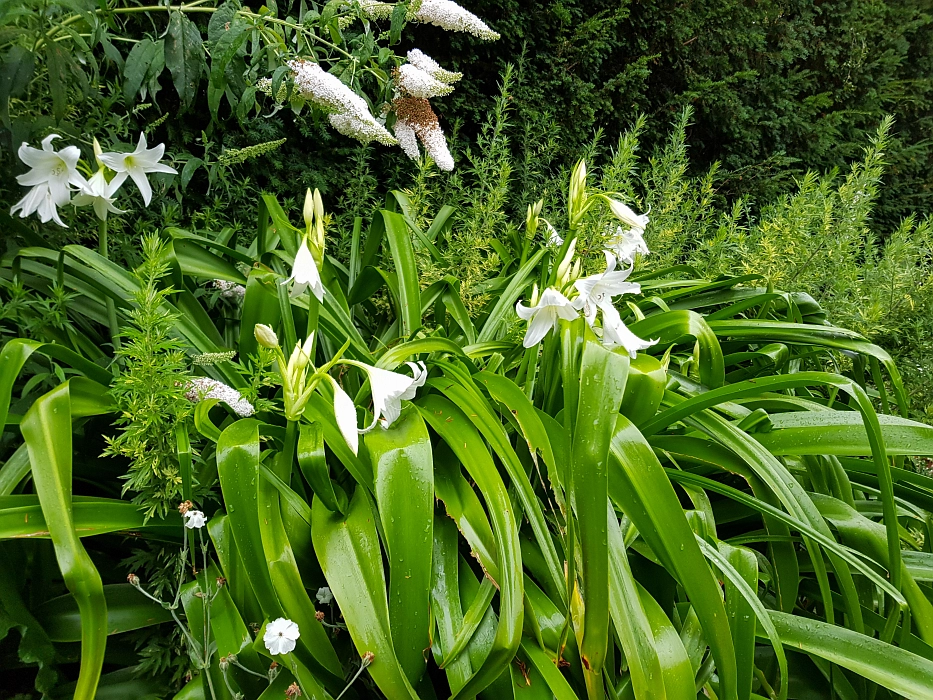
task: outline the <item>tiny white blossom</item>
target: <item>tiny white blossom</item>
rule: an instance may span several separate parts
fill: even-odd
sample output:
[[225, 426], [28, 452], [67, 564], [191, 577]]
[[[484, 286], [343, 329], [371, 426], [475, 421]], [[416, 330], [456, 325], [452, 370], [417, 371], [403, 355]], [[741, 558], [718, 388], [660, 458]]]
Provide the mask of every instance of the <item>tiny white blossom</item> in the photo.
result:
[[397, 141], [372, 115], [366, 102], [336, 76], [325, 71], [315, 62], [303, 59], [293, 59], [287, 64], [294, 73], [295, 84], [301, 97], [327, 112], [330, 123], [338, 132], [365, 142], [375, 140], [386, 145], [394, 145]]
[[187, 384], [185, 396], [189, 401], [196, 402], [209, 399], [214, 399], [225, 402], [239, 417], [247, 417], [254, 414], [255, 410], [252, 404], [241, 396], [239, 391], [219, 381], [206, 377], [194, 377]]
[[422, 0], [419, 8], [414, 13], [413, 18], [418, 21], [434, 25], [450, 31], [456, 31], [465, 32], [485, 40], [497, 40], [500, 35], [492, 30], [478, 17], [451, 0]]
[[592, 326], [596, 320], [597, 310], [605, 311], [607, 307], [612, 307], [612, 297], [624, 294], [635, 294], [640, 293], [640, 285], [626, 281], [632, 270], [631, 268], [624, 270], [616, 270], [616, 257], [609, 252], [605, 252], [607, 267], [605, 272], [592, 275], [575, 281], [574, 284], [579, 294], [574, 300], [575, 308], [582, 309], [587, 322]]
[[401, 91], [411, 96], [424, 99], [451, 94], [453, 87], [433, 77], [427, 72], [412, 64], [404, 64], [398, 70], [398, 85]]
[[329, 604], [333, 599], [333, 595], [331, 589], [328, 587], [322, 587], [318, 589], [316, 594], [316, 598], [319, 603], [323, 605]]
[[420, 69], [439, 81], [450, 84], [459, 81], [462, 77], [462, 73], [458, 72], [449, 71], [443, 68], [433, 59], [424, 53], [419, 49], [416, 48], [409, 51], [406, 56], [409, 63]]
[[612, 253], [621, 261], [627, 264], [633, 264], [637, 254], [641, 254], [646, 255], [650, 253], [643, 236], [643, 229], [634, 228], [625, 230], [620, 226], [616, 228], [616, 233], [606, 244], [608, 252]]
[[537, 303], [530, 307], [526, 307], [519, 301], [516, 305], [516, 311], [519, 317], [529, 322], [522, 346], [528, 348], [535, 346], [546, 336], [549, 331], [558, 326], [558, 319], [573, 320], [579, 316], [574, 308], [573, 303], [557, 290], [549, 287], [545, 289]]
[[147, 178], [147, 173], [163, 173], [178, 174], [175, 169], [159, 162], [164, 154], [165, 148], [164, 143], [148, 150], [145, 134], [141, 132], [136, 149], [129, 153], [101, 153], [98, 157], [102, 163], [117, 173], [111, 184], [119, 187], [129, 176], [139, 188], [146, 206], [150, 205], [152, 194], [152, 190]]
[[296, 646], [296, 640], [300, 637], [299, 626], [294, 622], [285, 618], [279, 618], [267, 624], [263, 637], [263, 639], [266, 649], [273, 655], [287, 654], [294, 650]]
[[187, 510], [183, 516], [185, 520], [184, 526], [188, 529], [200, 529], [205, 525], [207, 520], [205, 515], [203, 512], [196, 510]]
[[99, 169], [81, 188], [71, 202], [76, 206], [93, 206], [95, 213], [100, 220], [106, 220], [108, 213], [122, 214], [124, 212], [113, 205], [115, 195], [121, 184], [115, 179], [108, 183], [103, 169]]
[[291, 276], [281, 284], [294, 283], [290, 295], [294, 297], [298, 296], [310, 287], [311, 291], [319, 301], [323, 301], [325, 292], [317, 265], [308, 247], [307, 242], [303, 239], [295, 258]]

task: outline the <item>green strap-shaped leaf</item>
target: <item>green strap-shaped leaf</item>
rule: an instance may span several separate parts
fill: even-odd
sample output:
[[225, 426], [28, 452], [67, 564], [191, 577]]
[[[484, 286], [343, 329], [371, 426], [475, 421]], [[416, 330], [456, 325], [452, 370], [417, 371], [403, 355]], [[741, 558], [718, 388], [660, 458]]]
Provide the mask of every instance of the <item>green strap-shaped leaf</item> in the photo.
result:
[[418, 271], [408, 227], [402, 215], [384, 210], [379, 212], [384, 221], [385, 231], [398, 278], [399, 316], [401, 323], [401, 335], [406, 339], [421, 326], [421, 298]]
[[345, 513], [347, 504], [346, 496], [342, 489], [335, 490], [325, 458], [323, 431], [318, 423], [301, 423], [299, 427], [299, 436], [297, 444], [297, 456], [300, 469], [317, 497], [321, 498], [329, 510]]
[[477, 343], [483, 343], [498, 340], [502, 331], [508, 320], [514, 312], [514, 306], [525, 288], [530, 283], [531, 275], [538, 264], [547, 251], [543, 248], [534, 255], [518, 270], [484, 322], [477, 337]]
[[713, 388], [722, 386], [725, 380], [725, 370], [722, 350], [715, 332], [701, 315], [689, 310], [679, 310], [660, 313], [631, 324], [630, 329], [638, 336], [647, 339], [660, 338], [662, 344], [670, 344], [685, 336], [690, 336], [695, 338], [700, 350], [698, 367], [701, 382], [708, 387]]
[[448, 400], [436, 395], [429, 395], [418, 402], [421, 412], [427, 422], [449, 446], [470, 474], [486, 500], [496, 539], [501, 578], [497, 582], [500, 593], [499, 623], [492, 648], [482, 665], [454, 697], [471, 697], [493, 683], [510, 664], [520, 644], [523, 612], [522, 601], [522, 562], [515, 516], [506, 489], [489, 453], [478, 432], [464, 412]]
[[81, 663], [75, 697], [93, 698], [100, 678], [107, 636], [107, 610], [101, 577], [83, 546], [75, 529], [72, 512], [72, 432], [69, 381], [38, 398], [22, 420], [20, 428], [28, 448], [33, 480], [65, 583], [77, 602], [81, 616]]
[[582, 639], [580, 646], [581, 657], [586, 673], [587, 689], [591, 699], [602, 695], [602, 672], [609, 641], [609, 549], [605, 507], [608, 502], [608, 455], [615, 431], [615, 424], [625, 388], [629, 362], [627, 356], [606, 349], [598, 340], [587, 340], [584, 345], [579, 375], [580, 395], [573, 431], [572, 453], [573, 487], [575, 514], [579, 524], [585, 609]]
[[685, 589], [696, 610], [713, 655], [722, 686], [720, 696], [733, 699], [737, 693], [737, 673], [734, 647], [718, 585], [697, 544], [676, 494], [652, 450], [640, 432], [623, 416], [618, 417], [610, 455], [610, 497], [631, 519], [646, 542]]
[[397, 657], [412, 685], [417, 685], [425, 669], [424, 649], [430, 646], [430, 597], [433, 541], [434, 499], [434, 474], [431, 444], [424, 421], [415, 407], [406, 405], [401, 415], [388, 429], [371, 431], [365, 439], [374, 470], [376, 501], [382, 524], [389, 561], [389, 621]]
[[818, 620], [775, 611], [768, 611], [773, 623], [785, 646], [819, 657], [855, 672], [861, 676], [911, 700], [928, 700], [933, 683], [933, 662], [903, 649], [854, 631]]
[[[439, 653], [434, 657], [439, 663], [448, 658], [455, 641], [457, 631], [463, 626], [463, 612], [460, 599], [458, 569], [457, 529], [451, 519], [436, 511], [433, 530], [434, 542], [432, 562], [433, 572], [431, 598], [437, 632], [435, 639]], [[445, 664], [445, 671], [452, 693], [458, 692], [473, 673], [469, 655], [463, 654]]]
[[328, 510], [320, 499], [315, 499], [312, 505], [312, 536], [315, 550], [329, 586], [340, 608], [355, 646], [361, 657], [370, 651], [376, 656], [367, 670], [382, 692], [390, 698], [419, 700], [396, 657], [389, 625], [389, 613], [381, 551], [371, 508], [363, 489], [358, 487], [350, 500], [348, 514], [344, 516]]

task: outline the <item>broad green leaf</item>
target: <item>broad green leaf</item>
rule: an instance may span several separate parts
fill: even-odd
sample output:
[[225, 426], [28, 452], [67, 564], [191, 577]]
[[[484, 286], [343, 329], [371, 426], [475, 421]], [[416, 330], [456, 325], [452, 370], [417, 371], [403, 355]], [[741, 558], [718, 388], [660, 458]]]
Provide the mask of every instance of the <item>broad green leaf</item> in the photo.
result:
[[[103, 590], [107, 605], [107, 634], [111, 635], [172, 621], [169, 611], [150, 600], [128, 583], [105, 585]], [[81, 614], [77, 603], [72, 593], [47, 600], [35, 610], [35, 614], [52, 641], [61, 642], [77, 642], [81, 640]]]
[[204, 58], [201, 35], [198, 29], [184, 13], [171, 11], [165, 42], [165, 63], [172, 75], [175, 88], [183, 107], [191, 106], [196, 96], [200, 77], [204, 64]]

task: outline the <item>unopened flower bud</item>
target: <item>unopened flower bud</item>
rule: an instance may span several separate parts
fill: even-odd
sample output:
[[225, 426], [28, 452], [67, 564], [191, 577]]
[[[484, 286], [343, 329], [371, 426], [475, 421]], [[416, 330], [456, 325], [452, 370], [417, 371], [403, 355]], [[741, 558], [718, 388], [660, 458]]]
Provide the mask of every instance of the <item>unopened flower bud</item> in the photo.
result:
[[256, 324], [254, 330], [254, 335], [258, 343], [263, 347], [270, 349], [275, 349], [279, 347], [279, 342], [277, 336], [272, 328], [264, 324]]
[[138, 586], [140, 582], [139, 577], [134, 573], [130, 573], [127, 578], [128, 583], [134, 586]]
[[306, 230], [310, 232], [313, 224], [314, 216], [314, 199], [312, 190], [308, 187], [303, 206], [303, 218], [306, 226]]
[[223, 577], [217, 577], [216, 580], [216, 584], [218, 588], [221, 588], [225, 586], [227, 582], [225, 578]]

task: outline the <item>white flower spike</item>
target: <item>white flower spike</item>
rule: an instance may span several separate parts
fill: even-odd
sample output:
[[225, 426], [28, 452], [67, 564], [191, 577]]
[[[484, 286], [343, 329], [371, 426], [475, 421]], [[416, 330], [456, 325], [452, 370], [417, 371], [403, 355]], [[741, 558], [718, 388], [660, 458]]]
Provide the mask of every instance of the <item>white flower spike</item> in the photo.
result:
[[310, 287], [312, 292], [319, 302], [323, 300], [325, 292], [317, 265], [308, 247], [307, 242], [303, 239], [295, 258], [291, 276], [281, 284], [293, 282], [290, 296], [297, 297]]
[[553, 288], [547, 288], [543, 292], [539, 301], [531, 307], [526, 307], [519, 301], [516, 305], [516, 311], [519, 317], [529, 322], [523, 342], [524, 348], [529, 348], [538, 344], [552, 329], [557, 327], [559, 319], [571, 321], [578, 317], [578, 313], [574, 308], [573, 303], [557, 290]]
[[418, 48], [409, 51], [406, 56], [409, 63], [415, 66], [441, 82], [450, 84], [459, 81], [462, 77], [462, 73], [445, 70], [433, 59], [425, 54]]
[[603, 311], [612, 306], [612, 297], [624, 294], [635, 294], [640, 293], [640, 285], [626, 281], [631, 272], [631, 268], [624, 270], [616, 270], [616, 257], [609, 252], [605, 251], [607, 267], [605, 272], [576, 280], [574, 284], [579, 294], [574, 300], [575, 308], [582, 309], [587, 322], [592, 326], [595, 321], [598, 309]]
[[285, 618], [279, 618], [267, 624], [263, 637], [263, 639], [266, 649], [273, 655], [287, 654], [294, 650], [296, 646], [296, 640], [300, 637], [299, 626], [294, 622]]
[[125, 212], [112, 205], [121, 183], [115, 179], [108, 183], [103, 168], [82, 185], [77, 195], [71, 201], [76, 206], [93, 206], [95, 213], [99, 219], [105, 221], [109, 213], [121, 214]]
[[607, 250], [618, 258], [622, 262], [630, 265], [634, 263], [637, 254], [648, 255], [650, 252], [643, 238], [644, 229], [634, 228], [625, 230], [620, 226], [617, 227], [615, 235], [607, 242]]
[[447, 95], [453, 91], [453, 87], [439, 80], [420, 68], [412, 64], [404, 64], [398, 70], [398, 85], [402, 92], [414, 97], [424, 99]]
[[449, 31], [458, 31], [468, 33], [485, 40], [496, 40], [501, 36], [492, 30], [478, 17], [451, 0], [422, 0], [419, 8], [414, 14], [414, 20], [441, 27]]
[[184, 526], [188, 529], [201, 529], [206, 523], [207, 519], [203, 512], [196, 510], [187, 510], [183, 516], [185, 521]]
[[193, 377], [186, 386], [185, 398], [194, 403], [204, 400], [213, 399], [225, 402], [240, 417], [252, 416], [255, 410], [252, 404], [241, 396], [239, 391], [219, 381], [206, 377]]
[[101, 153], [99, 159], [102, 163], [117, 173], [111, 184], [119, 187], [129, 176], [139, 188], [146, 206], [150, 204], [152, 196], [152, 190], [147, 178], [148, 173], [163, 173], [178, 174], [175, 169], [159, 162], [164, 154], [165, 148], [164, 143], [148, 150], [145, 134], [141, 132], [136, 149], [130, 153]]

